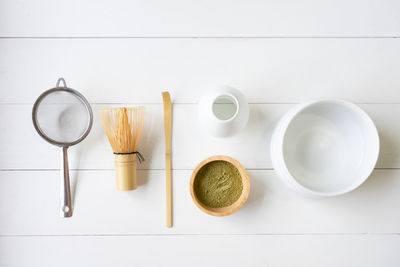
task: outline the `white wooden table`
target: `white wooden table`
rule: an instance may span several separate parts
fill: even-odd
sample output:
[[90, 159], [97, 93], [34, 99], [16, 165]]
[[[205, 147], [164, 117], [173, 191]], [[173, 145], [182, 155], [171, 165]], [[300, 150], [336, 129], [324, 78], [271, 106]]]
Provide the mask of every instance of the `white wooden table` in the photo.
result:
[[[171, 1], [107, 0], [102, 1], [0, 0], [0, 266], [321, 266], [400, 266], [400, 0], [315, 0]], [[295, 103], [318, 97], [342, 98], [357, 103], [370, 114], [379, 129], [381, 140], [381, 154], [373, 175], [359, 189], [343, 196], [319, 200], [303, 198], [286, 187], [272, 169], [269, 153], [270, 136], [275, 122]], [[82, 92], [91, 103], [95, 114], [94, 127], [86, 140], [69, 151], [75, 214], [70, 219], [58, 218], [59, 170], [60, 152], [37, 136], [31, 121], [31, 105], [41, 92], [52, 87], [60, 76], [65, 77], [69, 86]], [[189, 180], [192, 169], [204, 158], [216, 154], [227, 154], [239, 160], [249, 171], [252, 189], [248, 202], [235, 215], [219, 218], [204, 214], [193, 204], [189, 192]], [[140, 149], [147, 159], [141, 166], [138, 191], [116, 192], [115, 187], [112, 153], [99, 121], [98, 110], [104, 106], [145, 104], [148, 113]], [[240, 89], [250, 101], [251, 114], [247, 129], [231, 139], [217, 139], [201, 134], [196, 121], [196, 103], [202, 91], [220, 85], [229, 85]], [[165, 190], [161, 93], [168, 89], [173, 95], [173, 166], [174, 228], [165, 228]]]

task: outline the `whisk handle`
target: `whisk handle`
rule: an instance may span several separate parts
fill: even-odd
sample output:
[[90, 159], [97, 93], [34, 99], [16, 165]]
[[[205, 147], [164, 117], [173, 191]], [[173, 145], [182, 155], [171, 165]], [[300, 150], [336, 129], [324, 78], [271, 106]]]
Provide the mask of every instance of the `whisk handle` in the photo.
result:
[[62, 162], [60, 188], [60, 216], [63, 217], [71, 217], [72, 215], [72, 206], [70, 184], [69, 172], [68, 161], [68, 156], [67, 151], [68, 147], [62, 147]]

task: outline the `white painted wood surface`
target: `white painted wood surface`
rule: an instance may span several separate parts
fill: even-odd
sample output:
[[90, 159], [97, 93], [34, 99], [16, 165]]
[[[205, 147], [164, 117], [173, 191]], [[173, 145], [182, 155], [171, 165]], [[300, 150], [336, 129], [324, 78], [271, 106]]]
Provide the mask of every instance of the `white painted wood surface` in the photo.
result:
[[295, 103], [317, 97], [337, 97], [361, 103], [400, 103], [400, 82], [398, 78], [400, 66], [400, 39], [352, 38], [290, 38], [266, 39], [250, 38], [206, 39], [202, 38], [178, 39], [159, 38], [101, 39], [39, 39], [2, 39], [0, 43], [0, 68], [2, 75], [0, 82], [0, 103], [32, 103], [44, 89], [55, 86], [56, 78], [48, 79], [62, 75], [67, 79], [68, 85], [82, 92], [93, 103], [161, 103], [160, 90], [171, 90], [174, 103], [196, 103], [202, 91], [223, 84], [231, 85], [243, 91], [251, 103]]
[[394, 236], [378, 235], [369, 236], [365, 235], [278, 235], [212, 236], [205, 235], [177, 236], [99, 236], [11, 237], [0, 237], [0, 248], [4, 253], [0, 259], [0, 265], [5, 266], [17, 265], [22, 266], [32, 266], [32, 263], [40, 262], [42, 267], [63, 266], [166, 266], [168, 262], [173, 262], [175, 266], [247, 266], [325, 266], [329, 267], [344, 266], [381, 266], [396, 267], [400, 259], [398, 249], [400, 245], [399, 238]]
[[174, 0], [167, 1], [155, 0], [91, 0], [85, 1], [73, 0], [67, 2], [63, 1], [39, 0], [33, 2], [28, 0], [17, 1], [9, 0], [3, 0], [1, 4], [2, 14], [0, 22], [0, 36], [25, 36], [46, 37], [63, 36], [86, 37], [90, 36], [99, 37], [123, 37], [127, 36], [144, 37], [243, 37], [253, 37], [270, 36], [281, 37], [296, 36], [301, 37], [310, 36], [319, 37], [366, 36], [370, 37], [387, 36], [400, 36], [400, 18], [398, 14], [400, 3], [395, 0], [321, 0], [286, 0], [282, 1], [242, 0], [196, 1]]
[[[235, 136], [225, 139], [215, 138], [206, 134], [197, 126], [197, 104], [175, 104], [173, 108], [173, 115], [174, 129], [173, 133], [174, 169], [193, 169], [202, 160], [210, 155], [223, 154], [228, 154], [240, 161], [248, 169], [272, 169], [272, 164], [270, 158], [270, 138], [275, 124], [280, 117], [295, 104], [250, 104], [250, 118], [247, 126], [244, 131]], [[2, 104], [0, 108], [0, 120], [6, 122], [7, 126], [0, 133], [0, 139], [5, 141], [0, 143], [0, 168], [5, 170], [14, 169], [55, 169], [59, 168], [58, 148], [50, 145], [36, 134], [31, 119], [32, 104]], [[89, 136], [79, 145], [69, 148], [71, 169], [112, 169], [114, 163], [112, 151], [104, 132], [98, 114], [100, 109], [106, 107], [119, 106], [114, 104], [93, 104], [94, 118], [95, 123]], [[379, 129], [382, 149], [376, 168], [400, 168], [400, 125], [397, 120], [400, 113], [400, 104], [360, 104], [362, 108], [369, 113]], [[146, 104], [147, 114], [142, 138], [139, 145], [139, 149], [148, 160], [138, 167], [142, 169], [164, 169], [164, 161], [163, 117], [162, 104]], [[24, 146], [18, 145], [24, 139]]]
[[0, 222], [1, 235], [83, 235], [166, 234], [319, 234], [391, 234], [400, 232], [400, 218], [396, 212], [400, 198], [400, 170], [377, 170], [364, 185], [355, 191], [343, 196], [319, 200], [305, 198], [295, 194], [283, 184], [272, 170], [248, 170], [251, 181], [251, 191], [248, 201], [239, 212], [227, 217], [212, 217], [201, 212], [192, 202], [189, 191], [190, 170], [173, 171], [174, 213], [174, 226], [171, 230], [165, 227], [165, 182], [163, 170], [140, 171], [138, 178], [139, 187], [137, 191], [119, 192], [115, 191], [114, 171], [81, 171], [72, 173], [75, 208], [73, 218], [66, 220], [58, 217], [58, 171], [24, 171], [2, 172], [0, 178], [0, 191], [2, 200], [0, 204], [0, 217], [5, 219]]
[[[400, 1], [393, 0], [210, 1], [130, 1], [126, 0], [110, 1], [20, 1], [2, 0], [0, 7], [0, 266], [188, 266], [292, 266], [399, 266], [400, 262], [400, 125], [398, 121], [400, 110]], [[373, 174], [359, 189], [343, 196], [325, 199], [310, 199], [299, 196], [286, 187], [272, 169], [268, 149], [274, 123], [295, 103], [318, 97], [335, 97], [357, 102], [372, 117], [378, 128], [382, 145], [380, 158]], [[60, 151], [39, 138], [31, 124], [32, 103], [41, 92], [53, 86], [58, 76], [64, 76], [69, 86], [80, 91], [89, 99], [95, 112], [94, 128], [87, 139], [70, 150], [71, 175], [74, 200], [74, 216], [69, 219], [58, 218], [59, 171]], [[225, 218], [215, 218], [202, 213], [191, 201], [188, 187], [191, 171], [200, 160], [215, 154], [227, 154], [239, 160], [249, 171], [252, 187], [249, 200], [238, 213]], [[98, 110], [104, 106], [145, 104], [148, 115], [140, 148], [147, 159], [139, 172], [139, 190], [130, 192], [116, 192], [114, 183], [113, 156], [100, 125]], [[230, 85], [242, 90], [251, 104], [251, 116], [247, 128], [237, 136], [221, 140], [204, 135], [196, 125], [196, 103], [202, 91], [219, 85]], [[169, 89], [174, 99], [173, 148], [174, 228], [165, 228], [165, 193], [161, 93]]]

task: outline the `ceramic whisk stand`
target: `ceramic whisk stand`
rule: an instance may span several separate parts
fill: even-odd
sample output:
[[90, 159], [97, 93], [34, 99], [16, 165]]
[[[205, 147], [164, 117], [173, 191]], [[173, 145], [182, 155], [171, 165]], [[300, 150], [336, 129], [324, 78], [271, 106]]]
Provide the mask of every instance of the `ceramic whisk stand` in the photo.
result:
[[226, 137], [234, 135], [246, 126], [249, 116], [249, 109], [247, 101], [243, 94], [234, 88], [225, 86], [226, 87], [220, 87], [214, 90], [209, 91], [205, 93], [199, 102], [198, 109], [198, 114], [201, 127], [210, 134], [217, 137]]

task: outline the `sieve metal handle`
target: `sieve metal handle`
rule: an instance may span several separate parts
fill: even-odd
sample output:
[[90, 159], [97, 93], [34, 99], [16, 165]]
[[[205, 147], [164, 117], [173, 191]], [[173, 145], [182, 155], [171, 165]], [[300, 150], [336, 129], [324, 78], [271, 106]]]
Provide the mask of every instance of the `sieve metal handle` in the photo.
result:
[[62, 147], [62, 168], [60, 186], [60, 216], [63, 217], [71, 217], [72, 215], [72, 209], [70, 183], [69, 174], [68, 159], [68, 155], [67, 153], [68, 147]]

